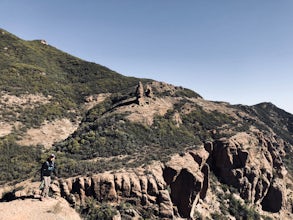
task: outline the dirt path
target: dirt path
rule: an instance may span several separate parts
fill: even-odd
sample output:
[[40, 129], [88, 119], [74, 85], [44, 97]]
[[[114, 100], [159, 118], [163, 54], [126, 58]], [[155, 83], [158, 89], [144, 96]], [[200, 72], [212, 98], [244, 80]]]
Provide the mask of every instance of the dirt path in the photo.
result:
[[37, 199], [33, 199], [17, 200], [10, 202], [6, 202], [0, 203], [0, 220], [79, 220], [81, 219], [77, 212], [72, 208], [69, 205], [64, 199], [60, 198], [57, 199], [49, 198], [44, 201], [40, 201]]

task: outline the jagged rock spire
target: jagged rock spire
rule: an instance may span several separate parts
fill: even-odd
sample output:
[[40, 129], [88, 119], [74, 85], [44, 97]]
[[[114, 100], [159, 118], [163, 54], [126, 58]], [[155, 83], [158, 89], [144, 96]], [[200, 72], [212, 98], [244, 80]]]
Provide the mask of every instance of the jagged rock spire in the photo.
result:
[[137, 102], [139, 105], [143, 105], [144, 103], [144, 91], [143, 84], [140, 82], [139, 81], [136, 91], [136, 98]]
[[136, 94], [135, 92], [137, 104], [142, 105], [144, 105], [146, 103], [145, 98], [153, 98], [154, 96], [152, 89], [153, 88], [149, 85], [146, 85], [146, 87], [145, 91], [142, 83], [141, 80], [138, 84], [137, 88], [136, 89]]
[[145, 95], [150, 98], [153, 98], [154, 96], [152, 89], [150, 85], [146, 85]]

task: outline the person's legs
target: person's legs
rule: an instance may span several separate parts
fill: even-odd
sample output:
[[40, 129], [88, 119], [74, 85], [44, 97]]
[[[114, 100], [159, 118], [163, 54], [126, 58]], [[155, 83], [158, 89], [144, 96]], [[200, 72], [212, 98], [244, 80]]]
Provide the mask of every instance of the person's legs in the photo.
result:
[[49, 194], [49, 190], [51, 182], [51, 177], [49, 176], [45, 176], [43, 177], [44, 179], [44, 186], [41, 196], [42, 197], [44, 198], [45, 197], [47, 198]]

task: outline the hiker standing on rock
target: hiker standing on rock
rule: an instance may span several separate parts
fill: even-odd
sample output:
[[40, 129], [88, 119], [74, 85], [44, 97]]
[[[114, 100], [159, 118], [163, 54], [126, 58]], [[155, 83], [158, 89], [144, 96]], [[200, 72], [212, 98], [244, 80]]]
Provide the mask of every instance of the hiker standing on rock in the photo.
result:
[[41, 171], [41, 185], [40, 187], [42, 191], [41, 194], [41, 199], [39, 200], [43, 200], [44, 198], [48, 198], [51, 181], [51, 177], [52, 173], [56, 176], [57, 176], [56, 170], [55, 159], [55, 155], [53, 154], [51, 154], [47, 160], [42, 164]]

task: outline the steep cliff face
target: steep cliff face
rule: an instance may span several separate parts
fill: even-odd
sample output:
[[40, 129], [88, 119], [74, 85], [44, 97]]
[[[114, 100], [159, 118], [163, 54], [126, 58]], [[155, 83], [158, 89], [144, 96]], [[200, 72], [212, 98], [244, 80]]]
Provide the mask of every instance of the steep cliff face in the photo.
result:
[[[154, 214], [161, 218], [172, 218], [179, 216], [186, 218], [191, 217], [195, 207], [199, 199], [204, 197], [208, 187], [208, 165], [204, 162], [208, 157], [208, 153], [202, 148], [200, 158], [198, 151], [192, 150], [181, 156], [176, 154], [170, 161], [165, 164], [160, 163], [156, 163], [144, 169], [136, 169], [118, 172], [97, 174], [91, 177], [80, 177], [72, 178], [60, 181], [60, 192], [56, 190], [57, 194], [63, 196], [74, 205], [82, 205], [85, 201], [86, 197], [91, 196], [101, 203], [102, 201], [117, 203], [126, 202], [135, 203], [136, 206], [147, 207], [152, 207]], [[196, 161], [199, 157], [202, 161]]]
[[[90, 177], [81, 176], [67, 179], [55, 180], [52, 185], [52, 190], [55, 195], [63, 197], [74, 207], [79, 207], [85, 204], [88, 197], [92, 197], [99, 202], [105, 202], [114, 204], [125, 203], [130, 203], [142, 209], [152, 208], [153, 218], [163, 218], [170, 219], [180, 216], [186, 218], [192, 217], [195, 207], [199, 200], [204, 198], [208, 187], [208, 175], [209, 169], [206, 160], [209, 154], [202, 148], [199, 150], [191, 150], [183, 155], [176, 155], [172, 157], [170, 161], [165, 164], [159, 163], [155, 163], [145, 168], [140, 168], [122, 171], [108, 172], [94, 175]], [[35, 197], [39, 194], [36, 184], [19, 187], [22, 190], [15, 190], [7, 194], [9, 199]]]
[[214, 172], [223, 183], [235, 187], [238, 191], [243, 199], [253, 204], [260, 205], [262, 210], [274, 213], [278, 213], [281, 209], [292, 210], [292, 189], [288, 189], [287, 186], [292, 184], [288, 173], [282, 161], [281, 155], [284, 154], [284, 142], [275, 138], [276, 137], [265, 136], [261, 133], [257, 133], [253, 135], [244, 133], [240, 133], [229, 139], [221, 139], [212, 143], [206, 143], [205, 147], [210, 154], [209, 163], [213, 172]]
[[[265, 136], [260, 133], [252, 134], [240, 133], [230, 138], [225, 138], [212, 142], [208, 142], [203, 146], [188, 150], [180, 155], [176, 154], [166, 163], [157, 162], [147, 167], [101, 173], [90, 176], [82, 176], [59, 180], [54, 182], [52, 189], [55, 195], [63, 197], [74, 207], [82, 207], [90, 196], [99, 202], [106, 202], [116, 206], [122, 203], [129, 203], [136, 207], [139, 213], [143, 210], [152, 209], [152, 218], [163, 218], [168, 219], [179, 218], [193, 218], [199, 211], [199, 204], [204, 204], [207, 200], [207, 195], [210, 190], [211, 178], [209, 177], [212, 171], [218, 177], [219, 181], [235, 188], [242, 199], [264, 211], [280, 216], [279, 213], [286, 213], [287, 218], [292, 217], [292, 191], [287, 186], [292, 185], [285, 168], [279, 155], [283, 144], [273, 137]], [[14, 191], [14, 197], [25, 197], [32, 196], [38, 192], [26, 187], [20, 191]], [[210, 214], [216, 210], [209, 210]]]

